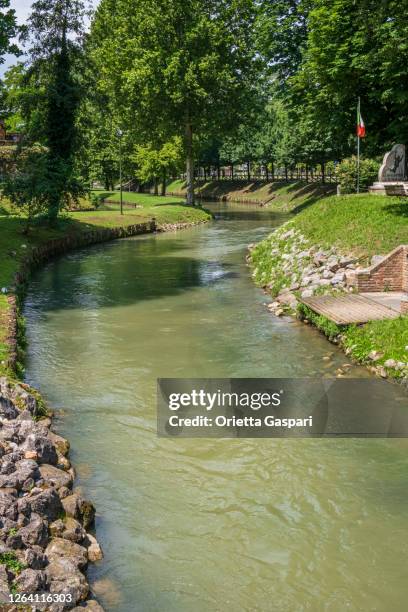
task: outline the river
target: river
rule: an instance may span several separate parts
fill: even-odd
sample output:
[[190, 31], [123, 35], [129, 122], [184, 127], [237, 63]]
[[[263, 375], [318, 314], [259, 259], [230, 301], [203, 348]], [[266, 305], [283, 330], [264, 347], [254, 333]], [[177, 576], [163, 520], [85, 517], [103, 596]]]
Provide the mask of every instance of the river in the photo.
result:
[[[156, 437], [156, 377], [210, 377], [329, 376], [348, 359], [314, 330], [293, 320], [275, 318], [264, 307], [265, 296], [253, 284], [245, 260], [246, 245], [261, 239], [286, 219], [266, 209], [240, 205], [213, 204], [217, 222], [176, 233], [144, 236], [99, 245], [72, 253], [49, 263], [32, 278], [25, 306], [28, 341], [26, 380], [39, 387], [56, 411], [55, 429], [72, 442], [71, 458], [78, 472], [78, 484], [97, 507], [97, 534], [106, 558], [89, 570], [95, 591], [108, 612], [201, 612], [406, 611], [408, 591], [408, 444], [403, 440], [164, 439]], [[352, 368], [353, 376], [366, 376], [364, 369]]]

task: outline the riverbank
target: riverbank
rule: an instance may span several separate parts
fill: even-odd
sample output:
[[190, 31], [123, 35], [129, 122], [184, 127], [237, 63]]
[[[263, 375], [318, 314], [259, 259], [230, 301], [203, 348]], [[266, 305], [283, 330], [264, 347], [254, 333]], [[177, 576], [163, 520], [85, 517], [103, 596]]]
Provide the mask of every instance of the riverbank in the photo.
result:
[[408, 316], [402, 316], [394, 320], [373, 321], [363, 325], [338, 326], [324, 317], [315, 314], [297, 301], [299, 297], [309, 297], [313, 295], [340, 294], [354, 290], [352, 277], [357, 270], [366, 268], [374, 256], [382, 256], [401, 244], [408, 244], [408, 203], [406, 199], [366, 195], [327, 198], [307, 208], [259, 244], [250, 249], [248, 259], [253, 267], [253, 278], [275, 301], [268, 307], [276, 314], [291, 313], [314, 325], [332, 341], [341, 346], [347, 354], [357, 362], [366, 365], [373, 372], [385, 378], [390, 377], [406, 383], [408, 379]]
[[[179, 229], [208, 221], [212, 216], [204, 210], [164, 203], [162, 198], [159, 207], [145, 207], [141, 210], [129, 211], [123, 217], [115, 211], [75, 212], [63, 218], [55, 229], [35, 226], [28, 235], [22, 234], [22, 219], [6, 213], [0, 217], [1, 244], [0, 249], [0, 349], [1, 353], [0, 376], [0, 524], [0, 602], [9, 602], [12, 595], [17, 603], [39, 604], [35, 609], [57, 611], [73, 608], [81, 603], [81, 608], [97, 612], [103, 609], [93, 599], [85, 573], [88, 563], [102, 559], [102, 552], [94, 536], [88, 530], [92, 528], [95, 512], [94, 507], [73, 488], [75, 473], [68, 458], [69, 442], [51, 431], [51, 415], [39, 393], [17, 380], [22, 374], [24, 332], [20, 314], [21, 298], [31, 270], [52, 257], [79, 247], [138, 234]], [[21, 593], [42, 594], [65, 594], [62, 598], [18, 600]], [[12, 604], [7, 609], [16, 609]]]
[[[297, 212], [327, 196], [335, 193], [337, 186], [333, 184], [309, 183], [298, 181], [292, 181], [288, 182], [276, 181], [267, 182], [263, 181], [231, 180], [195, 181], [196, 196], [204, 201], [225, 201], [254, 204], [260, 206], [267, 206], [281, 212]], [[167, 185], [167, 193], [174, 196], [186, 197], [186, 183], [182, 180], [174, 180]]]

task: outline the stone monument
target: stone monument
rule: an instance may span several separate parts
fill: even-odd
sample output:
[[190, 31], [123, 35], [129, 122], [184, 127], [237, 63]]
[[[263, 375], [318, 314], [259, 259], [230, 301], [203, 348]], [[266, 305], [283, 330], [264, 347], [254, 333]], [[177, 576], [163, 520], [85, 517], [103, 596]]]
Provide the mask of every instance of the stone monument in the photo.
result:
[[407, 172], [406, 149], [405, 145], [401, 144], [397, 144], [392, 147], [391, 151], [387, 152], [384, 156], [383, 161], [378, 174], [378, 181], [373, 184], [369, 189], [370, 193], [390, 195], [408, 195], [408, 179]]

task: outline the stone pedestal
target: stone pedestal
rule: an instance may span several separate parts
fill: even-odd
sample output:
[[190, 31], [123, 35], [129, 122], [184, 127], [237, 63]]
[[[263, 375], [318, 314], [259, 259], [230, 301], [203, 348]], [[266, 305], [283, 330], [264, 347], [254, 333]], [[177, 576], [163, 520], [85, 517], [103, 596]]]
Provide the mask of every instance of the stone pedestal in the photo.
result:
[[374, 194], [381, 195], [387, 195], [408, 196], [408, 182], [381, 182], [379, 181], [374, 183], [369, 188], [369, 192]]

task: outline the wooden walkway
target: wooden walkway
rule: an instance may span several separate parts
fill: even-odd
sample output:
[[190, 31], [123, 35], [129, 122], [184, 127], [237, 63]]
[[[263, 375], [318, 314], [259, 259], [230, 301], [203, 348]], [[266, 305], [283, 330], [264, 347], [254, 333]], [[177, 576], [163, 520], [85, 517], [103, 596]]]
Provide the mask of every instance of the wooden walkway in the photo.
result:
[[345, 325], [355, 323], [365, 323], [372, 320], [394, 319], [400, 317], [400, 312], [392, 308], [386, 306], [359, 294], [350, 294], [342, 296], [317, 296], [300, 299], [301, 302], [317, 313], [322, 315], [339, 325]]

